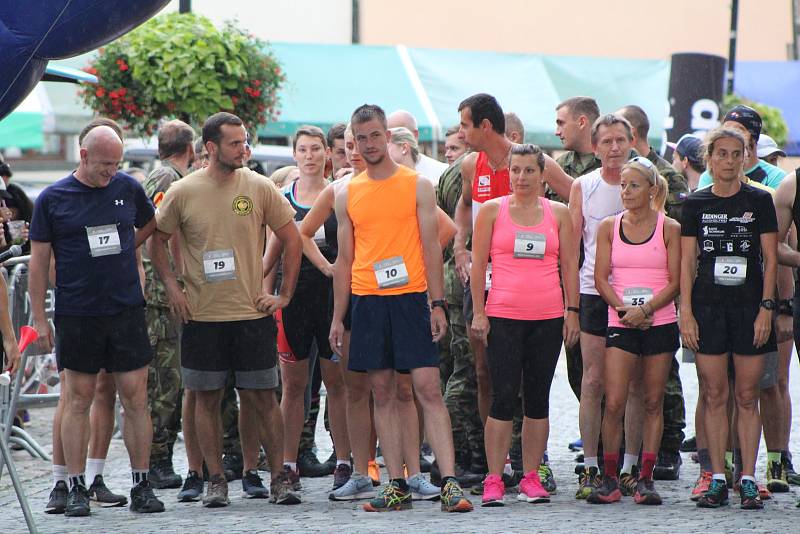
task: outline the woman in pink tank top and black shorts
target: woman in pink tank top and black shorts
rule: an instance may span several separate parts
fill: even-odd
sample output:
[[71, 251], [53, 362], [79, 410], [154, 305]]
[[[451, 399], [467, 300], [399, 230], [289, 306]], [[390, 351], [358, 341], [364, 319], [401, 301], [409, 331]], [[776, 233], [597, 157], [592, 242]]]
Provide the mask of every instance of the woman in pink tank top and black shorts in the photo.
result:
[[[661, 504], [661, 499], [654, 487], [652, 476], [663, 428], [663, 396], [672, 358], [679, 345], [679, 334], [674, 300], [678, 293], [680, 280], [680, 226], [678, 222], [664, 215], [663, 208], [667, 190], [666, 181], [659, 174], [654, 164], [644, 157], [635, 157], [623, 167], [621, 178], [621, 196], [625, 212], [604, 219], [598, 230], [595, 272], [595, 282], [598, 292], [609, 305], [609, 325], [606, 337], [605, 378], [605, 411], [602, 426], [602, 439], [605, 448], [603, 482], [586, 500], [591, 503], [600, 504], [619, 501], [624, 490], [639, 504]], [[642, 393], [640, 400], [644, 413], [642, 466], [639, 478], [623, 468], [622, 489], [618, 475], [619, 453], [629, 386]]]
[[[487, 344], [487, 357], [492, 386], [492, 403], [485, 427], [485, 444], [489, 473], [484, 481], [482, 502], [484, 506], [502, 506], [505, 489], [501, 476], [511, 441], [513, 411], [523, 384], [524, 412], [522, 437], [524, 477], [520, 483], [519, 500], [530, 502], [549, 502], [549, 494], [542, 486], [538, 472], [549, 434], [549, 391], [563, 342], [572, 345], [577, 343], [579, 335], [578, 306], [579, 301], [576, 247], [568, 211], [564, 205], [544, 199], [541, 174], [544, 167], [544, 155], [536, 145], [514, 145], [510, 152], [509, 171], [513, 194], [488, 201], [482, 206], [476, 220], [473, 235], [471, 285], [474, 313], [471, 327], [475, 335]], [[492, 263], [492, 286], [484, 303], [484, 284], [487, 265], [490, 255]]]

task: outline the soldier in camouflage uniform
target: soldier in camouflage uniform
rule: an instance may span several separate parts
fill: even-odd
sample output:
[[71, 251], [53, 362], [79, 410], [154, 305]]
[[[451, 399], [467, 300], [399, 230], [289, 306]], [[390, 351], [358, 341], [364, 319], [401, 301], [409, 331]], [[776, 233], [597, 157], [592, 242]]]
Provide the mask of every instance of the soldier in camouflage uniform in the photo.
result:
[[[664, 414], [664, 426], [661, 444], [653, 478], [661, 480], [674, 480], [678, 478], [681, 461], [679, 449], [684, 438], [685, 418], [685, 408], [677, 358], [673, 356], [669, 377], [666, 385], [663, 408]], [[649, 128], [649, 120], [645, 112], [638, 106], [628, 105], [617, 112], [627, 118], [634, 130], [634, 149], [655, 164], [659, 172], [668, 182], [668, 194], [666, 204], [666, 214], [677, 221], [681, 221], [681, 207], [689, 192], [686, 178], [675, 170], [667, 161], [656, 153], [650, 146], [647, 139]]]
[[[146, 254], [143, 260], [145, 273], [146, 319], [151, 344], [154, 348], [154, 357], [150, 365], [148, 380], [148, 392], [153, 430], [153, 439], [151, 449], [149, 479], [155, 488], [180, 488], [182, 480], [174, 471], [172, 460], [173, 447], [180, 427], [181, 417], [180, 334], [181, 325], [171, 312], [166, 290]], [[164, 124], [159, 131], [159, 155], [162, 164], [150, 174], [143, 184], [146, 193], [157, 208], [164, 195], [171, 185], [186, 174], [194, 158], [193, 140], [194, 132], [190, 126], [177, 119]]]

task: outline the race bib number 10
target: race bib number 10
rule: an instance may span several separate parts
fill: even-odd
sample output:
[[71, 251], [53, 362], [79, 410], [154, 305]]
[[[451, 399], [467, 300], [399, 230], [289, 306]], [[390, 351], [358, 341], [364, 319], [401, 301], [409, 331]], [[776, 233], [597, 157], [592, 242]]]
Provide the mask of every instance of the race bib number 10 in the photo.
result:
[[205, 278], [207, 282], [217, 282], [227, 280], [236, 280], [236, 275], [234, 255], [232, 249], [209, 251], [203, 253], [203, 265]]
[[404, 286], [409, 282], [408, 270], [401, 255], [395, 257], [386, 259], [374, 264], [373, 267], [378, 285], [379, 289], [386, 289]]

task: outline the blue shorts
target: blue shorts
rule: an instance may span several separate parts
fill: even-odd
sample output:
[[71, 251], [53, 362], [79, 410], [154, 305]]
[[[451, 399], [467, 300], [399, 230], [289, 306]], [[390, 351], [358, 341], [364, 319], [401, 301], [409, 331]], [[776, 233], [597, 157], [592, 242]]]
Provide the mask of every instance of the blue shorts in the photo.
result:
[[388, 296], [368, 295], [363, 296], [353, 295], [351, 299], [352, 325], [348, 369], [354, 371], [365, 371], [383, 369], [406, 370], [424, 367], [439, 367], [439, 357], [437, 345], [432, 340], [427, 292]]

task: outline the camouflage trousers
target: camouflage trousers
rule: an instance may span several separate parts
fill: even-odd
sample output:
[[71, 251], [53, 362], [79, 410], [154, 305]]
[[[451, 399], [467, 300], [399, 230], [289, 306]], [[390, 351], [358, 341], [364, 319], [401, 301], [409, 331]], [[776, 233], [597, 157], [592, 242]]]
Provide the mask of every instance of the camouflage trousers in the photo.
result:
[[181, 413], [182, 385], [180, 369], [180, 325], [173, 319], [168, 308], [148, 306], [145, 314], [150, 342], [154, 349], [154, 356], [148, 370], [148, 395], [153, 431], [151, 450], [151, 462], [170, 457], [181, 424]]
[[223, 454], [242, 454], [238, 423], [239, 421], [239, 414], [238, 397], [235, 388], [235, 376], [233, 372], [229, 372], [226, 381], [223, 397], [221, 403], [221, 413], [223, 432]]
[[[309, 381], [309, 391], [307, 415], [301, 434], [298, 452], [312, 451], [313, 452], [316, 446], [315, 439], [315, 434], [318, 417], [320, 410], [320, 391], [322, 383], [321, 371], [319, 358], [313, 358], [314, 362], [313, 373]], [[323, 415], [323, 420], [326, 430], [330, 431], [330, 427], [327, 406], [327, 402]]]
[[683, 441], [685, 436], [683, 430], [686, 426], [685, 415], [685, 407], [681, 382], [679, 374], [679, 364], [677, 358], [673, 356], [671, 367], [665, 390], [663, 409], [664, 423], [661, 445], [662, 449], [678, 451], [680, 446]]

